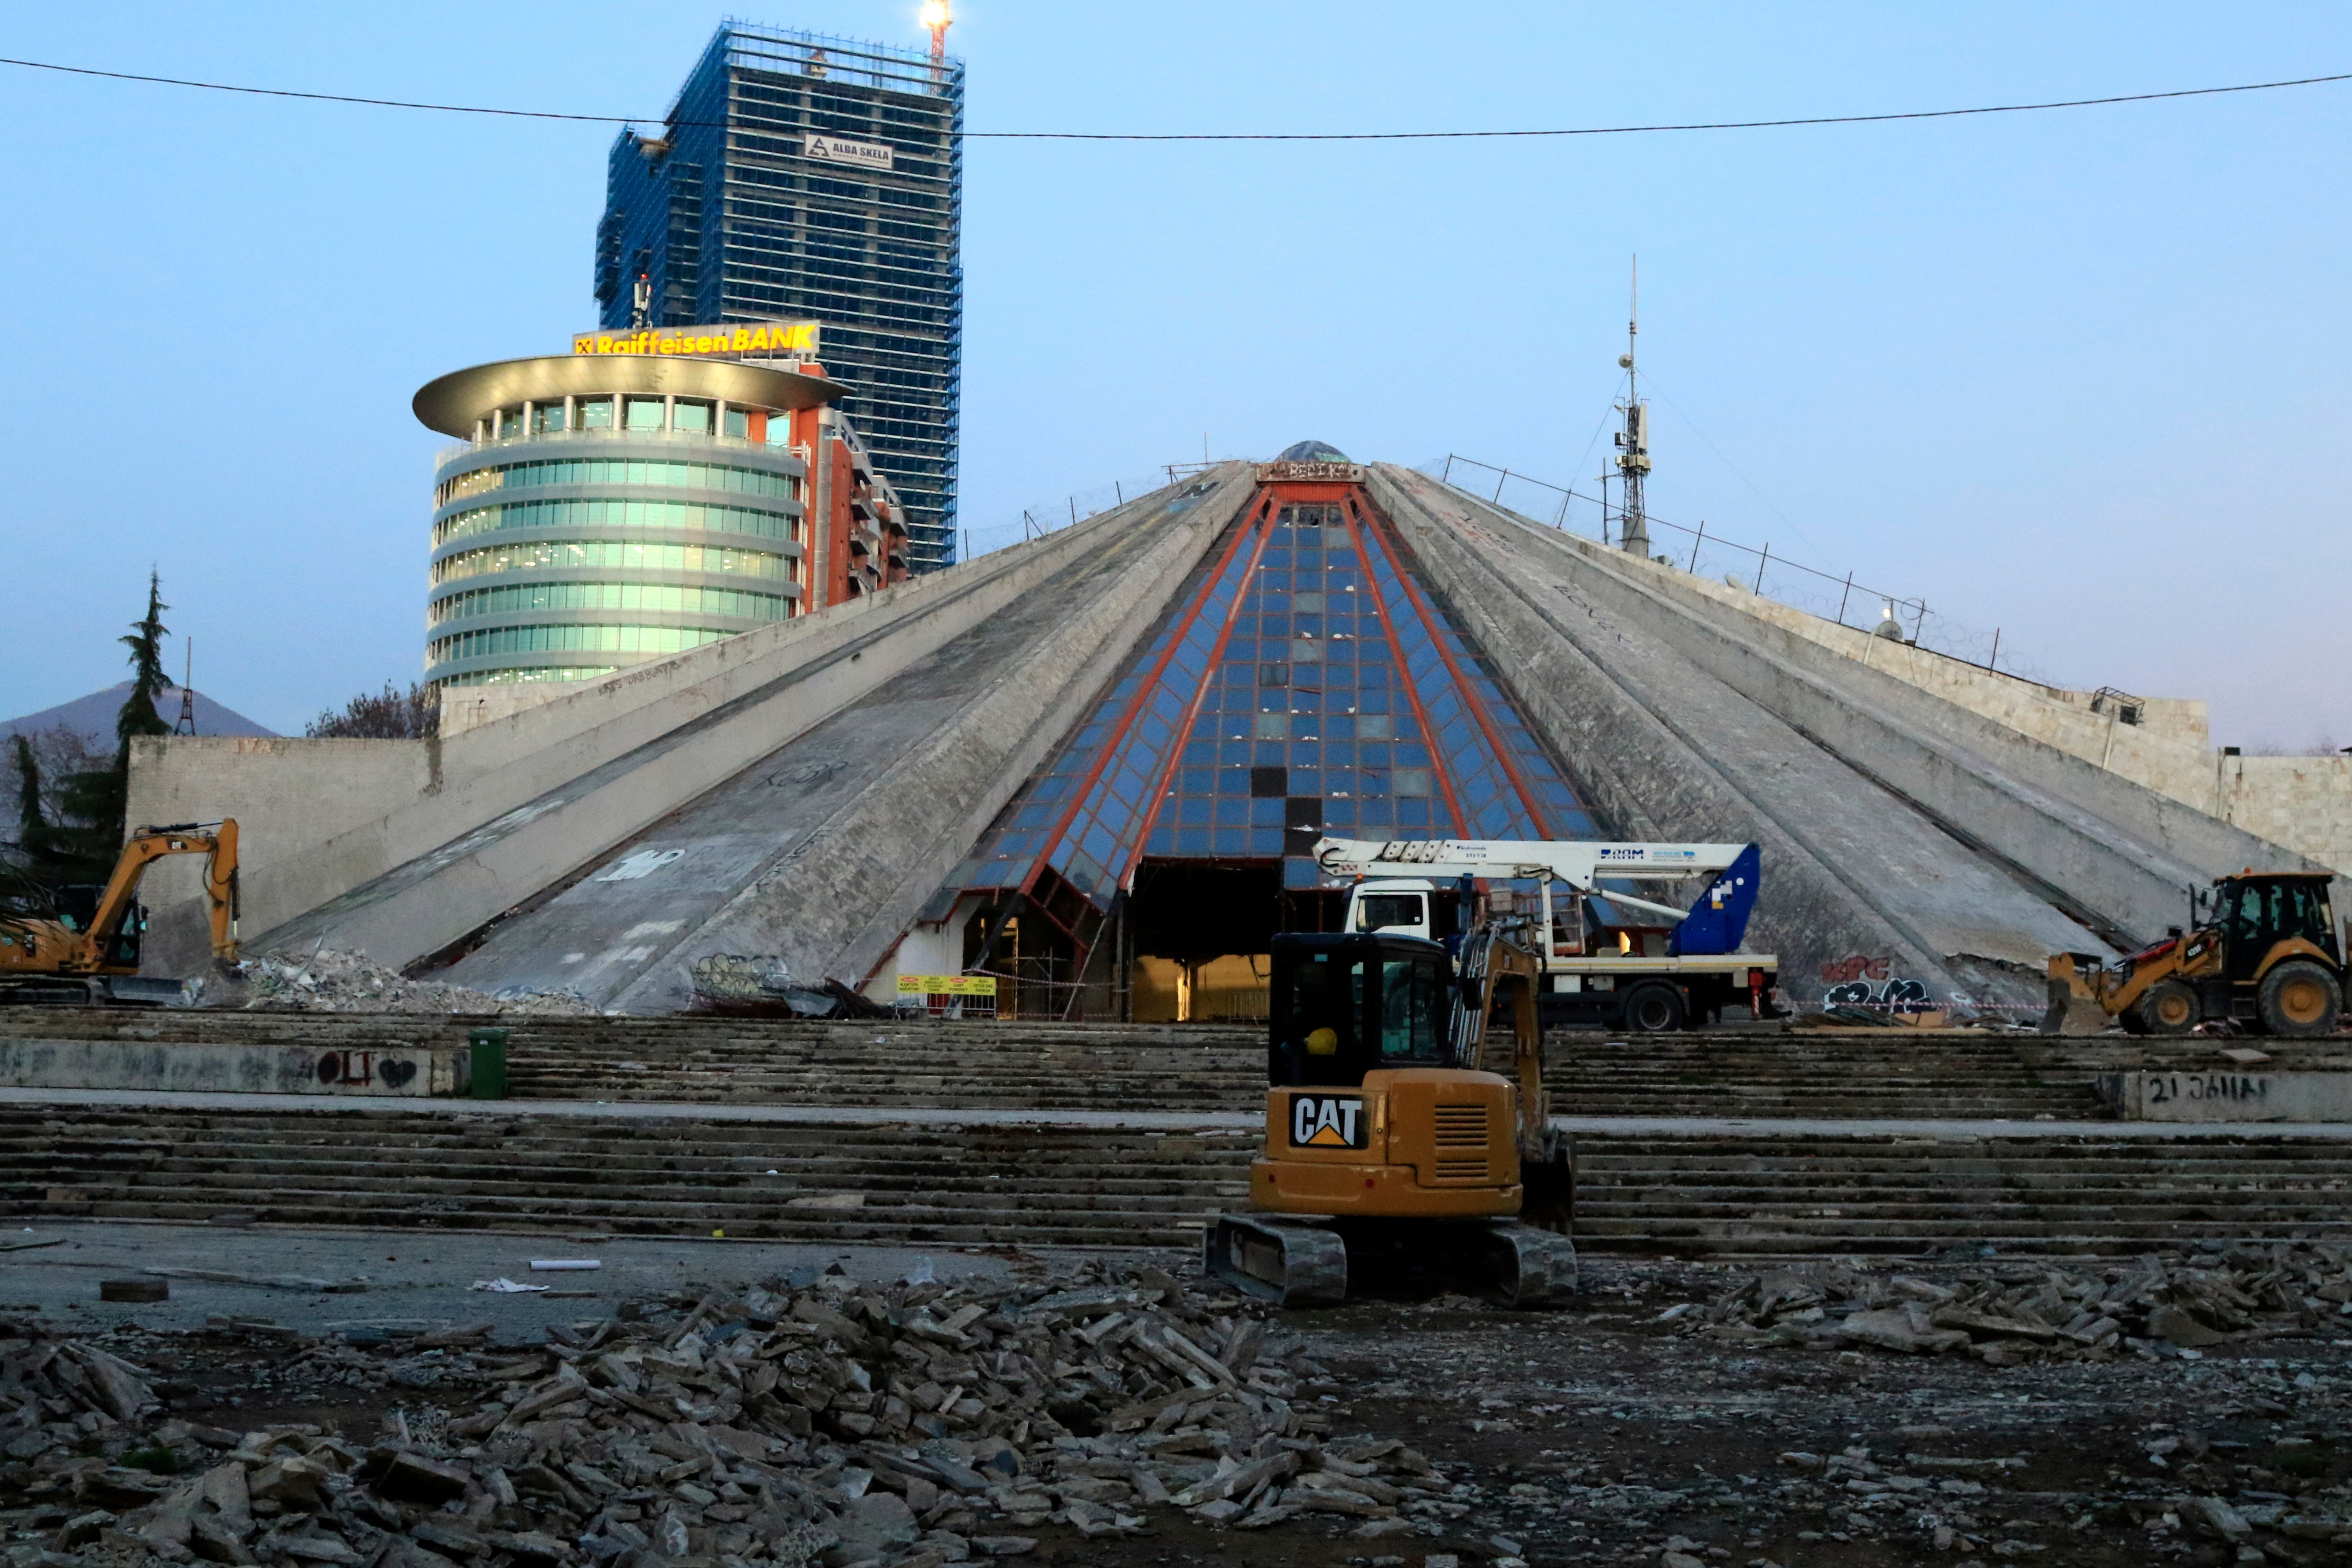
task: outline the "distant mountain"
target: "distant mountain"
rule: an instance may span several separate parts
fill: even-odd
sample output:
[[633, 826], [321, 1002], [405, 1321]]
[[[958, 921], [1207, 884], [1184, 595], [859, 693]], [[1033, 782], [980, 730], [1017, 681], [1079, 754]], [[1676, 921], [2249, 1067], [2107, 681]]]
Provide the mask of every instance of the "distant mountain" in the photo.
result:
[[[0, 741], [20, 732], [30, 734], [49, 731], [62, 725], [88, 737], [94, 747], [110, 750], [114, 743], [116, 718], [132, 686], [129, 680], [44, 710], [0, 722]], [[198, 735], [270, 737], [276, 733], [197, 692], [194, 700], [195, 731]], [[181, 711], [180, 689], [166, 687], [155, 703], [159, 716], [166, 724], [175, 723]]]

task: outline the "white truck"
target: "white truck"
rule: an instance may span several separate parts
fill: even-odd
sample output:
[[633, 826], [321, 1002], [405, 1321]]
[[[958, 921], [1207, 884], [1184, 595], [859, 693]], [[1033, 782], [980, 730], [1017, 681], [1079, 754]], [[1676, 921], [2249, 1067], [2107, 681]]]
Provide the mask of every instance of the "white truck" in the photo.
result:
[[[1576, 841], [1356, 840], [1325, 837], [1317, 844], [1316, 858], [1326, 874], [1354, 879], [1345, 921], [1349, 932], [1387, 931], [1442, 942], [1455, 927], [1446, 918], [1449, 893], [1458, 905], [1483, 880], [1489, 910], [1526, 896], [1535, 952], [1544, 972], [1540, 1013], [1546, 1026], [1664, 1032], [1718, 1021], [1726, 1006], [1743, 1007], [1759, 1019], [1777, 1014], [1778, 959], [1743, 950], [1746, 929], [1759, 884], [1759, 850], [1755, 844], [1664, 844]], [[1702, 876], [1708, 885], [1686, 910], [1601, 884], [1676, 882]], [[1497, 885], [1536, 883], [1531, 895]]]

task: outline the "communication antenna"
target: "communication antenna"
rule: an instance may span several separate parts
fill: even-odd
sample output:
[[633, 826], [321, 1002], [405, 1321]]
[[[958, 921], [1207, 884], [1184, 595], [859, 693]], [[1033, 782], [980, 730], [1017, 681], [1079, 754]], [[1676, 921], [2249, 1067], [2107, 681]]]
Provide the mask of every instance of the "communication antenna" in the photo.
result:
[[929, 30], [930, 40], [930, 58], [932, 79], [937, 83], [944, 82], [946, 34], [952, 22], [950, 0], [926, 0], [919, 14], [922, 25]]
[[641, 271], [633, 286], [632, 331], [650, 328], [650, 311], [652, 292], [648, 275]]
[[184, 677], [181, 691], [180, 713], [173, 728], [173, 734], [195, 735], [196, 730], [192, 685], [193, 639], [192, 636], [185, 638]]
[[1633, 258], [1628, 331], [1629, 347], [1618, 363], [1628, 374], [1623, 408], [1625, 427], [1614, 437], [1619, 452], [1615, 461], [1622, 482], [1620, 507], [1620, 545], [1624, 551], [1648, 557], [1651, 552], [1644, 506], [1644, 479], [1652, 466], [1647, 446], [1647, 405], [1638, 397], [1636, 353], [1638, 332], [1638, 257]]

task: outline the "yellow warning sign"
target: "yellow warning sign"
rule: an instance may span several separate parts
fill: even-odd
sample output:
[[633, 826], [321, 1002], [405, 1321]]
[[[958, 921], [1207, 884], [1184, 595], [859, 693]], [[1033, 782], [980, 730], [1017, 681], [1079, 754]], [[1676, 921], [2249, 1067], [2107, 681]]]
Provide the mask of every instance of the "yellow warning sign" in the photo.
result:
[[903, 974], [897, 977], [896, 989], [901, 994], [964, 995], [994, 997], [997, 994], [997, 977], [987, 975]]

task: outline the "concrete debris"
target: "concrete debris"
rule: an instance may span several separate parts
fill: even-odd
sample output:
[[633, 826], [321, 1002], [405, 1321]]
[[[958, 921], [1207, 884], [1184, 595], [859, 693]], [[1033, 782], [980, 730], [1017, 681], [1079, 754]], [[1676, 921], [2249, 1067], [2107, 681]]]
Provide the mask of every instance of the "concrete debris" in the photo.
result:
[[467, 1015], [573, 1016], [593, 1015], [597, 1009], [574, 994], [556, 992], [504, 992], [495, 994], [439, 982], [412, 981], [358, 954], [323, 948], [299, 959], [268, 954], [237, 964], [245, 999], [236, 1005], [253, 1010]]
[[717, 1001], [739, 1003], [784, 999], [794, 987], [789, 969], [782, 960], [774, 956], [757, 957], [736, 954], [712, 954], [696, 961], [689, 969], [694, 991], [703, 997]]
[[2123, 1352], [2162, 1353], [2310, 1332], [2325, 1321], [2352, 1318], [2352, 1245], [2301, 1242], [2258, 1246], [2211, 1244], [2189, 1255], [2143, 1256], [2132, 1265], [2087, 1270], [2024, 1262], [1960, 1269], [1948, 1285], [1877, 1270], [1857, 1263], [1808, 1263], [1747, 1276], [1708, 1304], [1685, 1303], [1659, 1315], [1679, 1330], [1733, 1343], [1867, 1347], [1903, 1353], [1964, 1352], [1997, 1367], [2041, 1360], [2106, 1360]]
[[1297, 1519], [1375, 1536], [1405, 1527], [1405, 1507], [1447, 1494], [1431, 1462], [1400, 1440], [1333, 1436], [1301, 1389], [1330, 1377], [1289, 1334], [1232, 1297], [1200, 1295], [1160, 1268], [1086, 1266], [1046, 1285], [858, 1284], [844, 1274], [631, 1305], [619, 1318], [551, 1331], [548, 1345], [457, 1373], [436, 1351], [489, 1352], [489, 1326], [415, 1337], [388, 1366], [347, 1342], [317, 1342], [299, 1359], [312, 1371], [435, 1390], [456, 1404], [393, 1414], [383, 1440], [365, 1447], [309, 1427], [235, 1434], [171, 1420], [145, 1439], [164, 1476], [76, 1455], [155, 1405], [135, 1368], [16, 1324], [1, 1394], [46, 1421], [43, 1399], [96, 1414], [38, 1426], [6, 1450], [70, 1486], [76, 1517], [61, 1520], [56, 1550], [133, 1546], [163, 1560], [438, 1567], [447, 1559], [636, 1568], [673, 1558], [740, 1565], [918, 1568], [1030, 1553], [1047, 1521], [1095, 1540], [1143, 1533], [1155, 1510], [1255, 1531]]

